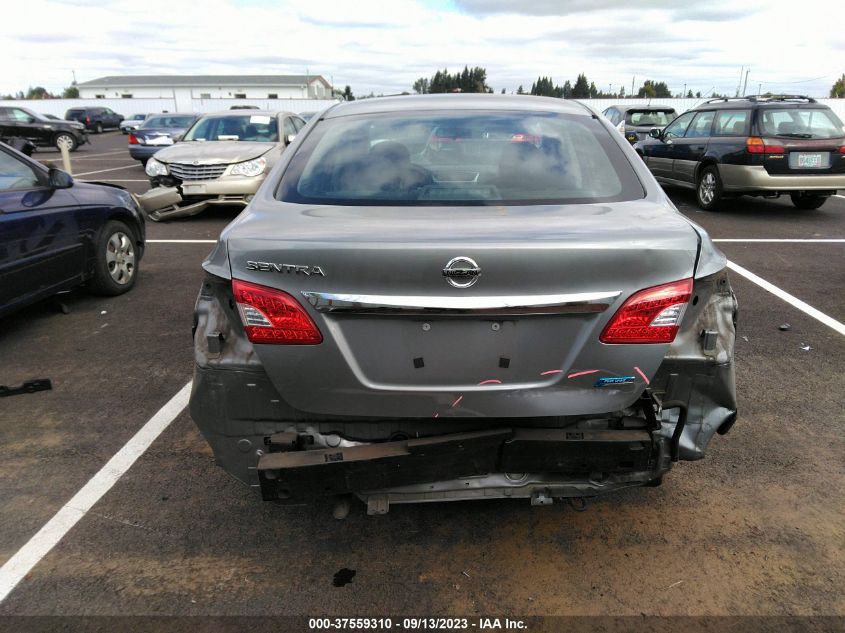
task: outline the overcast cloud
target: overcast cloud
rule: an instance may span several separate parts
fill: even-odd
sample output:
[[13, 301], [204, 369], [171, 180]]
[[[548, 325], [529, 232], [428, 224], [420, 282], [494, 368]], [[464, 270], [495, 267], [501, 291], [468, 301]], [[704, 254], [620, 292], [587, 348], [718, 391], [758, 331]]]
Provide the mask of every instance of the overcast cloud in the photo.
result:
[[113, 74], [306, 74], [321, 74], [338, 86], [351, 85], [355, 94], [409, 92], [415, 79], [446, 67], [454, 71], [466, 65], [485, 67], [494, 90], [514, 92], [521, 83], [527, 90], [538, 75], [550, 76], [559, 84], [583, 71], [600, 89], [639, 86], [645, 78], [667, 82], [674, 93], [686, 89], [733, 94], [740, 79], [740, 66], [750, 67], [747, 92], [772, 90], [826, 96], [833, 81], [845, 71], [843, 51], [844, 0], [806, 0], [800, 4], [769, 0], [687, 2], [654, 0], [431, 0], [280, 1], [264, 0], [100, 0], [96, 2], [65, 0], [31, 0], [4, 5], [4, 29], [0, 29], [1, 93], [14, 93], [39, 84], [56, 93], [70, 84], [75, 70], [78, 82]]

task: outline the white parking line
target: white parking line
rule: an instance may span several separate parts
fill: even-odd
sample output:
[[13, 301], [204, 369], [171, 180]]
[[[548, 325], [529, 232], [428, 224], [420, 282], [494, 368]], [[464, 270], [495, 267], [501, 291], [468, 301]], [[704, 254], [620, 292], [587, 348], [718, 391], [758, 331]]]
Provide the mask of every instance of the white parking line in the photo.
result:
[[198, 244], [202, 243], [213, 244], [217, 243], [217, 240], [186, 239], [148, 239], [145, 243], [161, 243], [184, 244]]
[[803, 239], [767, 238], [723, 238], [721, 239], [713, 239], [712, 242], [747, 243], [845, 243], [845, 238], [809, 238]]
[[164, 405], [32, 538], [0, 568], [0, 603], [4, 600], [15, 587], [52, 549], [67, 533], [109, 490], [171, 423], [187, 405], [191, 389], [191, 381], [185, 386]]
[[[71, 159], [76, 160], [94, 158], [104, 156], [108, 156], [114, 154], [120, 153], [124, 153], [128, 150], [124, 149], [114, 150], [98, 154], [73, 154]], [[53, 152], [56, 156], [54, 157], [61, 157], [61, 154], [58, 152]], [[55, 158], [53, 157], [48, 155], [48, 158]]]
[[834, 194], [834, 196], [840, 198], [845, 199], [845, 195]]
[[845, 324], [840, 322], [825, 314], [801, 300], [779, 288], [739, 265], [731, 261], [727, 261], [727, 266], [734, 271], [781, 299], [843, 335], [845, 335]]
[[[132, 182], [149, 182], [148, 179], [108, 179], [109, 183]], [[82, 182], [98, 182], [86, 179], [81, 179]]]
[[137, 166], [133, 164], [134, 165], [129, 165], [101, 170], [79, 173], [73, 175], [76, 177], [95, 174], [109, 172], [119, 170], [129, 169]]

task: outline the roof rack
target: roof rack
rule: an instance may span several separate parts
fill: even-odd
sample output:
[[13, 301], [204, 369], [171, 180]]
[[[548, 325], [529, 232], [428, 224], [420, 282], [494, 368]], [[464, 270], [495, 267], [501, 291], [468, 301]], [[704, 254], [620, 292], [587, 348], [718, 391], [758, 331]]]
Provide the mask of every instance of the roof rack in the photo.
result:
[[741, 101], [762, 102], [785, 101], [805, 101], [808, 103], [816, 103], [816, 100], [808, 96], [803, 95], [773, 94], [771, 95], [749, 95], [741, 97], [723, 97], [711, 99], [705, 102], [706, 104], [718, 102]]

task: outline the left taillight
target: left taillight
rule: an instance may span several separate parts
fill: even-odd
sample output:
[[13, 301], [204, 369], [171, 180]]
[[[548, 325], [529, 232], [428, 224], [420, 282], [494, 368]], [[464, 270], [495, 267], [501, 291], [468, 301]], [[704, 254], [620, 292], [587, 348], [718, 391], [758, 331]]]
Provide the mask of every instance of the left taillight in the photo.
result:
[[134, 135], [135, 134], [130, 133], [128, 139], [128, 144], [133, 145], [135, 145], [139, 144], [138, 138]]
[[671, 343], [677, 334], [685, 309], [692, 293], [694, 281], [690, 278], [642, 290], [632, 295], [619, 309], [604, 329], [600, 337], [601, 343], [618, 344]]
[[232, 287], [235, 301], [248, 339], [253, 343], [289, 345], [310, 345], [322, 343], [322, 335], [314, 322], [301, 305], [291, 295], [279, 290], [239, 280], [233, 278]]

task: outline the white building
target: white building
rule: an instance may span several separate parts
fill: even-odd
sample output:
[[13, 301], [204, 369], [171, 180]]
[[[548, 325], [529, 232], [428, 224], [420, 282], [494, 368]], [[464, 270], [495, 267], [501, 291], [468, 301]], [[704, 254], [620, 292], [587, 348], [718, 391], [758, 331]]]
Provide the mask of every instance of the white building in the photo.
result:
[[145, 99], [166, 98], [174, 100], [179, 110], [190, 111], [192, 99], [329, 99], [333, 97], [331, 85], [320, 75], [138, 75], [134, 76], [107, 76], [77, 84], [81, 98], [113, 99], [118, 98], [130, 99], [134, 98]]

